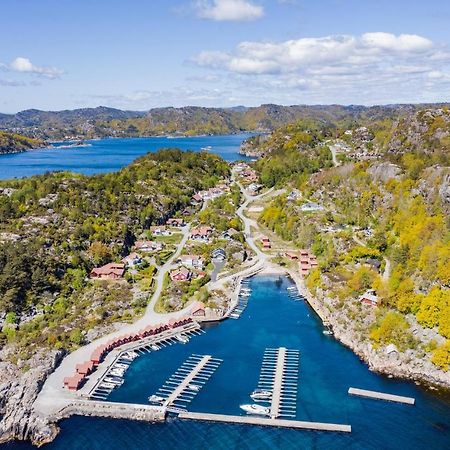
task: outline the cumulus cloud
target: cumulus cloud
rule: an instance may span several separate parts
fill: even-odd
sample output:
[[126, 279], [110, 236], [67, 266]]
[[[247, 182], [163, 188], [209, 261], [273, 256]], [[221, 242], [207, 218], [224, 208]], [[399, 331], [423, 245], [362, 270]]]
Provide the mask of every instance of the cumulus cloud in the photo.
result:
[[420, 36], [403, 34], [398, 36], [388, 33], [365, 33], [361, 37], [347, 36], [332, 36], [317, 38], [304, 38], [276, 43], [272, 42], [241, 42], [233, 52], [203, 51], [193, 59], [198, 65], [216, 68], [220, 67], [238, 73], [254, 74], [291, 72], [318, 66], [322, 67], [337, 65], [341, 67], [347, 65], [360, 66], [400, 59], [414, 59], [425, 54], [434, 55], [433, 43], [427, 39]]
[[292, 103], [299, 102], [376, 103], [442, 100], [443, 83], [448, 81], [443, 74], [450, 73], [450, 52], [446, 47], [438, 45], [424, 37], [412, 34], [402, 34], [398, 35], [382, 32], [371, 32], [358, 36], [344, 35], [294, 39], [280, 42], [268, 42], [258, 41], [242, 42], [230, 51], [202, 51], [191, 60], [199, 67], [223, 72], [235, 80], [236, 88], [244, 90], [248, 94], [252, 91], [256, 97], [262, 94], [261, 101], [266, 101], [268, 95], [275, 97], [275, 101]]
[[49, 66], [39, 66], [32, 63], [29, 58], [21, 57], [16, 57], [8, 66], [2, 65], [12, 71], [23, 73], [29, 73], [33, 74], [38, 75], [52, 79], [57, 78], [65, 72], [55, 67]]
[[263, 7], [247, 0], [197, 0], [194, 4], [198, 17], [218, 21], [251, 21], [260, 18], [264, 15], [264, 11]]

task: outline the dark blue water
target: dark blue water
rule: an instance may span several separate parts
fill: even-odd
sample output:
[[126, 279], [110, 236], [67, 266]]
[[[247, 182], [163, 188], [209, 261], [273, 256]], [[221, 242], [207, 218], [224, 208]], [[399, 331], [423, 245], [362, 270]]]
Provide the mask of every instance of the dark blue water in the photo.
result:
[[[253, 291], [248, 307], [239, 320], [231, 320], [209, 327], [206, 334], [194, 338], [186, 345], [178, 344], [137, 359], [128, 371], [124, 385], [110, 396], [110, 400], [144, 403], [182, 363], [191, 353], [210, 354], [224, 360], [220, 367], [190, 405], [188, 410], [240, 414], [239, 404], [250, 402], [249, 394], [257, 385], [264, 348], [284, 346], [301, 350], [297, 419], [304, 420], [352, 424], [352, 434], [347, 434], [265, 428], [251, 426], [186, 422], [175, 419], [168, 423], [155, 425], [136, 422], [76, 417], [62, 422], [60, 437], [46, 448], [62, 450], [83, 449], [282, 449], [450, 449], [450, 401], [444, 394], [425, 390], [409, 382], [393, 380], [374, 374], [350, 351], [331, 338], [323, 335], [321, 323], [305, 303], [291, 300], [285, 289], [292, 284], [288, 279], [275, 277], [255, 277], [251, 283]], [[383, 391], [417, 398], [415, 406], [405, 405], [347, 396], [349, 386]], [[14, 450], [31, 448], [26, 444], [14, 444], [7, 447]]]
[[212, 147], [210, 151], [217, 154], [227, 161], [232, 161], [245, 158], [238, 154], [240, 144], [250, 134], [238, 134], [237, 135], [207, 136], [171, 139], [166, 137], [128, 138], [107, 139], [87, 141], [92, 147], [86, 147], [63, 149], [41, 149], [18, 154], [0, 155], [0, 179], [19, 178], [54, 171], [68, 170], [85, 174], [90, 174], [115, 171], [129, 164], [135, 159], [149, 152], [154, 152], [162, 148], [175, 147], [185, 150], [199, 151], [203, 148], [210, 146]]

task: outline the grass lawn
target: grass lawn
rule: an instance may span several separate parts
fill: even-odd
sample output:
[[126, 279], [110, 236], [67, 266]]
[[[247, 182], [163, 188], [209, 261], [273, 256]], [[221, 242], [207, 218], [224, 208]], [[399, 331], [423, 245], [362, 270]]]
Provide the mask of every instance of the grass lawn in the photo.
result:
[[172, 233], [172, 235], [168, 236], [158, 236], [151, 238], [154, 240], [158, 242], [162, 242], [166, 244], [167, 245], [178, 245], [182, 239], [183, 234], [178, 232], [176, 233]]

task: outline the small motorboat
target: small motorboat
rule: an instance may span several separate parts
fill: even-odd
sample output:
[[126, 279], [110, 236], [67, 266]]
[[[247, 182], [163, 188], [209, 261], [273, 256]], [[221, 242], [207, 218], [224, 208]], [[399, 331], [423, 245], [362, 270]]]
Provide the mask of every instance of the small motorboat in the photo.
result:
[[160, 347], [155, 344], [153, 344], [150, 346], [153, 351], [156, 351], [160, 349]]
[[119, 386], [123, 384], [123, 379], [121, 380], [118, 379], [118, 377], [105, 377], [104, 380], [106, 382], [114, 384]]
[[148, 399], [149, 402], [155, 404], [162, 404], [164, 401], [166, 399], [157, 395], [151, 395]]
[[190, 384], [186, 387], [188, 387], [188, 389], [196, 392], [199, 392], [201, 388], [199, 385]]
[[270, 400], [272, 396], [272, 392], [270, 390], [260, 389], [255, 389], [250, 395], [251, 398], [255, 401], [266, 401]]
[[188, 343], [190, 339], [185, 336], [181, 334], [177, 334], [175, 337], [178, 341], [184, 344]]
[[333, 332], [331, 330], [327, 329], [325, 329], [324, 331], [323, 329], [323, 334], [326, 335], [333, 335]]
[[266, 416], [270, 415], [270, 409], [267, 407], [262, 406], [257, 404], [243, 404], [239, 407], [243, 410], [248, 414], [264, 416]]

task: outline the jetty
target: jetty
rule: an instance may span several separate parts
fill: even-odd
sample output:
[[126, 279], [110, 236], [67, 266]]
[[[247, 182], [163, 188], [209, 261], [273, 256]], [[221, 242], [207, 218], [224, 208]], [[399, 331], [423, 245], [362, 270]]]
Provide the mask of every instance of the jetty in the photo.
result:
[[282, 347], [274, 349], [267, 348], [264, 354], [258, 388], [271, 391], [270, 417], [273, 419], [280, 417], [296, 417], [296, 411], [299, 357], [299, 351]]
[[351, 432], [351, 425], [314, 422], [310, 422], [257, 417], [237, 416], [205, 413], [187, 412], [179, 413], [179, 419], [201, 421], [218, 422], [236, 424], [244, 424], [276, 427], [281, 428], [302, 429], [322, 431], [344, 432], [348, 433]]
[[159, 390], [150, 399], [154, 398], [160, 402], [161, 406], [167, 408], [168, 411], [177, 413], [186, 409], [186, 405], [192, 401], [192, 400], [202, 388], [222, 362], [221, 359], [214, 358], [210, 355], [198, 355], [194, 354], [189, 357]]
[[401, 396], [373, 391], [360, 389], [351, 387], [348, 391], [348, 394], [362, 397], [375, 399], [395, 402], [413, 405], [415, 404], [415, 399], [410, 397]]
[[75, 415], [102, 417], [117, 419], [128, 419], [151, 422], [164, 422], [166, 413], [165, 408], [149, 405], [101, 401], [85, 400], [75, 400], [70, 403], [59, 410], [52, 419], [56, 421]]

